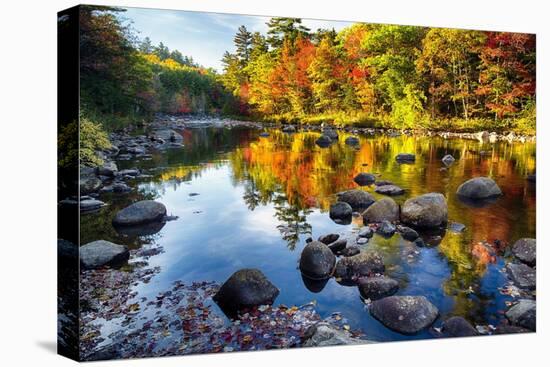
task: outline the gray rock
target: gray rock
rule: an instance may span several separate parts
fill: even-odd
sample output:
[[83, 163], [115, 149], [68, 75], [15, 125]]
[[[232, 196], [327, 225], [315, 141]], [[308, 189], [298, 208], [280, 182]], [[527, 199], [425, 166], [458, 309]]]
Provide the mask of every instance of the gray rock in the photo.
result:
[[417, 197], [406, 200], [402, 207], [401, 214], [401, 221], [406, 224], [416, 227], [437, 227], [447, 222], [448, 216], [448, 211], [446, 199], [441, 193], [429, 193]]
[[153, 222], [162, 221], [162, 220], [166, 214], [166, 207], [161, 203], [156, 202], [152, 200], [143, 200], [135, 203], [119, 211], [115, 216], [113, 220], [113, 225], [118, 226], [128, 226], [139, 225]]
[[356, 239], [356, 243], [359, 245], [363, 245], [367, 243], [368, 243], [369, 239], [370, 238], [363, 237], [359, 237]]
[[430, 326], [438, 316], [439, 310], [423, 296], [391, 296], [372, 302], [370, 309], [370, 313], [378, 320], [387, 327], [402, 334], [414, 334]]
[[121, 176], [138, 176], [139, 174], [139, 170], [137, 169], [124, 169], [120, 171], [118, 171], [118, 175]]
[[520, 299], [517, 303], [510, 308], [505, 314], [508, 320], [513, 324], [536, 332], [536, 301], [527, 299]]
[[513, 282], [520, 288], [532, 290], [536, 290], [536, 271], [532, 268], [525, 264], [521, 264], [509, 263], [506, 267], [506, 271]]
[[522, 262], [530, 266], [536, 266], [536, 239], [530, 238], [522, 238], [515, 242], [512, 248], [512, 252], [515, 257]]
[[326, 245], [328, 245], [334, 242], [340, 238], [339, 234], [331, 233], [332, 234], [323, 235], [318, 238], [318, 241], [323, 243]]
[[323, 131], [323, 135], [328, 137], [329, 138], [334, 141], [337, 141], [338, 139], [338, 135], [337, 131], [336, 131], [332, 129], [324, 129]]
[[332, 243], [328, 245], [328, 246], [333, 253], [335, 254], [341, 251], [346, 248], [347, 244], [347, 240], [345, 239], [342, 239], [335, 241]]
[[339, 256], [348, 257], [354, 256], [360, 253], [360, 249], [356, 246], [350, 246], [345, 248], [338, 253]]
[[79, 180], [79, 186], [81, 195], [82, 194], [89, 194], [97, 191], [101, 188], [102, 184], [102, 182], [97, 176], [93, 175], [87, 175], [83, 176], [82, 173]]
[[411, 163], [415, 162], [415, 156], [414, 154], [406, 153], [401, 153], [396, 156], [396, 158], [397, 162], [402, 163]]
[[362, 213], [364, 224], [373, 223], [379, 223], [384, 221], [388, 221], [393, 222], [399, 220], [399, 207], [393, 199], [389, 198], [382, 198], [374, 203], [370, 206]]
[[96, 199], [90, 198], [91, 199], [81, 200], [80, 203], [80, 211], [85, 212], [93, 211], [99, 209], [105, 205], [105, 203], [101, 201]]
[[292, 125], [288, 125], [284, 127], [283, 127], [282, 131], [286, 133], [292, 133], [296, 132], [296, 128]]
[[322, 148], [326, 148], [330, 146], [333, 142], [329, 137], [325, 135], [321, 135], [315, 142], [315, 144]]
[[97, 168], [97, 174], [102, 176], [113, 177], [117, 174], [118, 170], [116, 163], [112, 161], [106, 161], [108, 162], [104, 162], [103, 166]]
[[269, 133], [267, 132], [263, 132], [258, 135], [261, 137], [269, 137]]
[[354, 177], [354, 182], [361, 186], [365, 186], [373, 184], [375, 182], [376, 178], [373, 174], [365, 173], [360, 173]]
[[334, 326], [326, 322], [321, 321], [309, 327], [305, 332], [303, 346], [308, 347], [330, 346], [341, 345], [351, 345], [368, 343], [368, 341], [352, 337], [347, 331], [338, 329]]
[[448, 319], [443, 323], [442, 327], [442, 331], [445, 336], [452, 337], [459, 337], [474, 336], [479, 335], [476, 329], [466, 320], [462, 317], [458, 316], [455, 316]]
[[361, 228], [361, 229], [358, 233], [358, 237], [369, 238], [373, 237], [374, 233], [374, 231], [369, 226], [365, 226]]
[[396, 226], [385, 219], [378, 227], [376, 231], [376, 233], [384, 237], [388, 238], [392, 236], [396, 231]]
[[426, 245], [424, 241], [421, 237], [416, 238], [413, 242], [416, 246], [420, 247], [424, 247]]
[[121, 182], [117, 182], [112, 185], [113, 192], [118, 193], [126, 193], [131, 191], [132, 189], [126, 184]]
[[261, 305], [271, 305], [279, 294], [279, 290], [270, 282], [260, 270], [256, 269], [241, 269], [232, 274], [223, 284], [217, 293], [213, 296], [213, 300], [225, 310], [230, 311], [238, 310], [242, 308]]
[[364, 277], [383, 273], [385, 269], [384, 263], [382, 258], [377, 252], [362, 252], [354, 256], [342, 258], [337, 262], [334, 273], [335, 277], [345, 281], [353, 280], [356, 277]]
[[415, 241], [419, 236], [418, 232], [413, 229], [409, 227], [403, 226], [398, 226], [398, 230], [403, 238], [404, 239], [408, 241]]
[[171, 129], [158, 129], [160, 130], [155, 130], [152, 134], [155, 139], [160, 139], [166, 142], [175, 143], [182, 143], [183, 139], [182, 135], [175, 131]]
[[125, 246], [116, 244], [108, 241], [98, 240], [99, 241], [94, 241], [80, 247], [79, 251], [80, 255], [80, 262], [83, 268], [88, 269], [93, 269], [105, 266], [114, 266], [119, 265], [125, 262], [129, 259], [129, 249]]
[[329, 215], [330, 218], [334, 220], [336, 219], [345, 220], [350, 220], [352, 216], [353, 210], [351, 206], [348, 203], [344, 202], [336, 202], [330, 206]]
[[442, 158], [442, 162], [447, 166], [449, 166], [453, 163], [455, 162], [455, 158], [451, 155], [447, 154]]
[[302, 273], [306, 276], [312, 279], [325, 279], [331, 276], [336, 261], [336, 257], [328, 246], [318, 241], [313, 241], [305, 246], [300, 256], [299, 267]]
[[405, 190], [398, 186], [394, 185], [384, 185], [380, 186], [377, 186], [375, 190], [377, 193], [390, 196], [396, 196], [404, 194]]
[[356, 146], [360, 144], [359, 138], [351, 136], [347, 138], [346, 137], [345, 144], [351, 146]]
[[511, 334], [528, 333], [533, 332], [530, 330], [522, 327], [511, 325], [497, 325], [496, 328], [493, 333], [495, 335]]
[[338, 201], [347, 203], [351, 206], [353, 210], [358, 211], [363, 210], [367, 208], [375, 202], [375, 199], [368, 193], [362, 190], [354, 189], [356, 190], [350, 190], [338, 193], [337, 195]]
[[399, 288], [399, 283], [395, 280], [389, 277], [383, 276], [377, 276], [373, 277], [361, 278], [358, 281], [358, 288], [362, 297], [374, 301], [395, 294]]
[[498, 186], [495, 181], [490, 178], [486, 177], [475, 177], [465, 182], [459, 186], [456, 193], [460, 196], [464, 198], [476, 200], [480, 200], [485, 199], [496, 197], [502, 195], [502, 191]]

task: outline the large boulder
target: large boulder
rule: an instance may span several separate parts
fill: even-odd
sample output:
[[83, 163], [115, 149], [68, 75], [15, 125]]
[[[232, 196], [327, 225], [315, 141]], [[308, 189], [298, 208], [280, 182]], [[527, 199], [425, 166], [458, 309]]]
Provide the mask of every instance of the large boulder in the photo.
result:
[[395, 196], [404, 194], [405, 190], [398, 186], [391, 184], [387, 185], [378, 185], [375, 190], [377, 193], [390, 196]]
[[477, 200], [492, 198], [502, 195], [502, 191], [493, 179], [486, 177], [475, 177], [465, 182], [458, 187], [457, 191], [457, 195], [463, 198]]
[[360, 278], [358, 281], [358, 288], [362, 297], [374, 301], [395, 294], [399, 288], [399, 283], [395, 280], [389, 277], [383, 276], [373, 276], [375, 277]]
[[113, 220], [113, 225], [118, 226], [127, 226], [140, 225], [153, 222], [161, 221], [166, 216], [166, 207], [161, 203], [151, 200], [143, 200], [135, 203], [119, 211], [115, 216]]
[[368, 173], [358, 173], [354, 178], [354, 182], [358, 184], [360, 186], [365, 186], [373, 184], [376, 180], [376, 176], [372, 174]]
[[98, 191], [101, 187], [102, 185], [102, 181], [95, 174], [91, 175], [83, 175], [81, 174], [79, 181], [79, 186], [80, 194], [83, 195], [91, 193]]
[[363, 210], [367, 208], [375, 202], [375, 199], [369, 193], [362, 190], [354, 189], [355, 190], [350, 190], [338, 193], [337, 195], [338, 201], [347, 203], [351, 206], [354, 211]]
[[532, 268], [527, 265], [523, 264], [509, 263], [506, 267], [506, 271], [513, 282], [520, 288], [531, 290], [536, 289], [536, 271]]
[[512, 252], [515, 257], [522, 262], [530, 266], [536, 266], [536, 240], [532, 238], [522, 238], [515, 242], [512, 248]]
[[403, 238], [404, 239], [411, 242], [416, 240], [419, 236], [418, 232], [413, 229], [409, 227], [403, 226], [398, 226], [397, 228], [399, 232]]
[[429, 193], [417, 197], [406, 200], [401, 209], [401, 221], [406, 224], [416, 227], [425, 228], [440, 226], [447, 222], [448, 216], [448, 211], [446, 199], [441, 193]]
[[536, 301], [527, 299], [520, 299], [517, 303], [510, 308], [505, 314], [506, 318], [514, 325], [519, 326], [536, 332]]
[[382, 198], [374, 203], [365, 210], [362, 214], [364, 223], [366, 224], [371, 223], [378, 223], [382, 222], [386, 220], [392, 222], [399, 220], [399, 207], [393, 199], [389, 198]]
[[235, 311], [247, 307], [262, 305], [271, 305], [279, 294], [279, 290], [270, 282], [260, 270], [256, 269], [241, 269], [232, 274], [223, 284], [216, 294], [213, 296], [213, 300], [223, 309], [227, 311]]
[[309, 327], [305, 332], [303, 346], [308, 347], [343, 345], [363, 344], [368, 343], [368, 341], [355, 338], [351, 336], [349, 332], [341, 330], [326, 322], [321, 321]]
[[414, 334], [431, 325], [435, 320], [439, 313], [438, 309], [424, 296], [390, 296], [373, 302], [370, 307], [370, 313], [378, 320], [387, 327], [402, 334]]
[[351, 206], [348, 203], [344, 202], [336, 202], [330, 206], [329, 215], [330, 218], [334, 220], [350, 220], [352, 216], [353, 210]]
[[346, 282], [354, 280], [356, 278], [365, 277], [378, 274], [383, 274], [385, 270], [385, 266], [382, 258], [377, 252], [362, 252], [354, 256], [341, 258], [337, 263], [334, 272], [334, 276], [342, 281]]
[[336, 261], [336, 257], [328, 246], [318, 241], [312, 241], [304, 247], [300, 257], [299, 266], [302, 273], [306, 276], [313, 279], [325, 279], [331, 276]]
[[80, 247], [79, 251], [80, 255], [80, 262], [82, 267], [86, 269], [93, 269], [105, 266], [114, 266], [121, 265], [129, 259], [129, 251], [127, 247], [123, 245], [119, 245], [105, 240], [96, 240]]
[[459, 337], [474, 336], [478, 335], [477, 330], [466, 320], [462, 317], [458, 316], [453, 316], [445, 321], [442, 326], [442, 331], [445, 336], [452, 337]]

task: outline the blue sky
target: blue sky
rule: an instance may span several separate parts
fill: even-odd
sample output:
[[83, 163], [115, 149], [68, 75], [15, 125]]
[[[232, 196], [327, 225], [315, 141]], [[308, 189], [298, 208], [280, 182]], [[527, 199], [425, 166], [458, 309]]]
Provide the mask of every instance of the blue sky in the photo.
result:
[[[175, 10], [171, 10], [136, 8], [127, 8], [127, 11], [120, 16], [132, 22], [132, 26], [138, 33], [138, 37], [143, 40], [147, 35], [155, 46], [161, 41], [171, 49], [177, 49], [187, 56], [192, 56], [195, 61], [206, 67], [212, 67], [221, 72], [221, 57], [226, 50], [234, 52], [233, 38], [237, 29], [241, 25], [245, 25], [249, 31], [266, 33], [267, 27], [265, 23], [269, 21], [270, 17], [250, 16], [215, 13], [191, 12]], [[303, 19], [303, 24], [313, 30], [320, 28], [333, 28], [337, 31], [353, 23], [343, 22]]]

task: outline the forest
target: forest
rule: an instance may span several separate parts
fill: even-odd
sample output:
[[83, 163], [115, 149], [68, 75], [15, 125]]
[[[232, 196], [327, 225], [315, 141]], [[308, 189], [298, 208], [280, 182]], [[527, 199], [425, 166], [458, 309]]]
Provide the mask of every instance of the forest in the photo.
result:
[[356, 23], [338, 32], [332, 29], [309, 30], [298, 18], [270, 18], [267, 34], [248, 31], [245, 26], [238, 27], [234, 39], [234, 52], [226, 52], [222, 57], [224, 68], [222, 73], [199, 65], [179, 50], [171, 50], [162, 43], [154, 46], [148, 37], [140, 39], [134, 30], [117, 15], [125, 9], [100, 7], [80, 7], [81, 99], [83, 116], [108, 131], [130, 124], [145, 122], [158, 112], [172, 114], [187, 113], [221, 115], [250, 120], [299, 124], [351, 125], [361, 127], [458, 131], [511, 131], [533, 135], [535, 131], [536, 103], [536, 35], [501, 32], [493, 32], [397, 25]]

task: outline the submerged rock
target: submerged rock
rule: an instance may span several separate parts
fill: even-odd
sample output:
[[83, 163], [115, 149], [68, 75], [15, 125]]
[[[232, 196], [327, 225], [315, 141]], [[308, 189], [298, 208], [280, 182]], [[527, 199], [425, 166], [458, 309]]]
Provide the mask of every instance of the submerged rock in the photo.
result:
[[347, 138], [346, 137], [345, 143], [346, 145], [355, 146], [359, 145], [360, 143], [359, 139], [356, 137], [351, 136]]
[[429, 193], [417, 197], [406, 200], [402, 207], [401, 214], [401, 221], [406, 224], [416, 227], [436, 227], [446, 223], [448, 218], [448, 211], [446, 199], [441, 193]]
[[336, 257], [328, 246], [318, 241], [313, 241], [305, 246], [300, 256], [299, 267], [301, 271], [304, 275], [313, 279], [324, 279], [331, 276], [336, 261]]
[[347, 247], [340, 251], [338, 253], [339, 256], [348, 257], [354, 256], [360, 253], [360, 249], [356, 246], [349, 246], [351, 247]]
[[442, 331], [445, 336], [452, 337], [459, 337], [474, 336], [479, 335], [476, 329], [466, 320], [462, 317], [458, 316], [455, 316], [448, 319], [443, 323], [442, 327]]
[[486, 177], [475, 177], [465, 182], [459, 186], [456, 193], [460, 196], [466, 198], [475, 200], [479, 200], [491, 198], [496, 197], [502, 195], [502, 191], [498, 186], [495, 181], [490, 178]]
[[118, 226], [128, 226], [145, 224], [162, 220], [166, 214], [166, 207], [161, 203], [151, 200], [143, 200], [135, 203], [119, 211], [113, 219], [113, 225]]
[[453, 222], [448, 224], [448, 229], [453, 232], [456, 233], [460, 233], [464, 231], [466, 227], [464, 224], [456, 222]]
[[357, 211], [366, 209], [375, 202], [375, 199], [368, 193], [362, 190], [354, 189], [355, 190], [350, 190], [338, 193], [337, 195], [338, 201], [348, 203], [352, 208], [352, 209]]
[[532, 268], [522, 263], [522, 264], [509, 263], [506, 267], [506, 271], [513, 282], [520, 288], [532, 290], [536, 289], [536, 271]]
[[530, 266], [536, 266], [536, 240], [532, 238], [522, 238], [515, 242], [512, 248], [512, 252], [515, 257], [522, 262]]
[[94, 211], [99, 209], [105, 205], [105, 203], [99, 200], [91, 198], [88, 199], [82, 200], [80, 202], [80, 209], [83, 213], [84, 212]]
[[368, 341], [354, 338], [346, 331], [338, 329], [334, 326], [326, 322], [320, 322], [309, 327], [305, 332], [303, 346], [308, 347], [343, 345], [366, 344]]
[[387, 327], [402, 334], [414, 334], [431, 325], [435, 320], [439, 313], [438, 309], [423, 296], [390, 296], [373, 302], [369, 309], [374, 318], [378, 320]]
[[362, 297], [374, 301], [385, 297], [390, 296], [397, 292], [399, 288], [399, 283], [395, 280], [389, 277], [383, 276], [373, 276], [375, 277], [360, 278], [358, 281], [358, 288]]
[[373, 184], [375, 182], [376, 178], [373, 174], [367, 173], [360, 173], [354, 177], [354, 182], [361, 186], [365, 186]]
[[384, 198], [377, 201], [367, 208], [362, 214], [364, 223], [366, 224], [371, 223], [379, 223], [384, 221], [388, 221], [393, 222], [399, 220], [399, 207], [393, 199], [389, 198]]
[[339, 220], [350, 220], [352, 216], [353, 210], [351, 206], [348, 203], [344, 202], [339, 202], [332, 204], [330, 207], [329, 213], [329, 217], [334, 220], [338, 219]]
[[527, 299], [521, 299], [507, 311], [505, 315], [510, 322], [515, 325], [534, 331], [536, 331], [536, 301]]
[[405, 190], [400, 187], [395, 185], [390, 184], [388, 185], [380, 185], [376, 187], [375, 192], [376, 192], [380, 194], [391, 196], [396, 196], [404, 194]]
[[256, 269], [241, 269], [232, 274], [221, 287], [217, 293], [213, 296], [213, 300], [225, 310], [234, 311], [247, 307], [262, 305], [271, 305], [279, 294], [279, 290], [270, 282], [260, 270]]
[[342, 258], [337, 263], [334, 272], [334, 276], [344, 281], [350, 281], [357, 277], [364, 277], [377, 274], [382, 274], [385, 269], [384, 263], [382, 258], [377, 252], [362, 252], [354, 256]]
[[396, 158], [397, 162], [402, 163], [411, 163], [415, 162], [415, 155], [410, 153], [401, 153], [396, 156]]
[[80, 262], [83, 268], [88, 269], [93, 269], [105, 266], [114, 266], [121, 265], [129, 259], [129, 251], [127, 247], [123, 245], [119, 245], [105, 240], [96, 240], [80, 247], [79, 251], [80, 255]]

